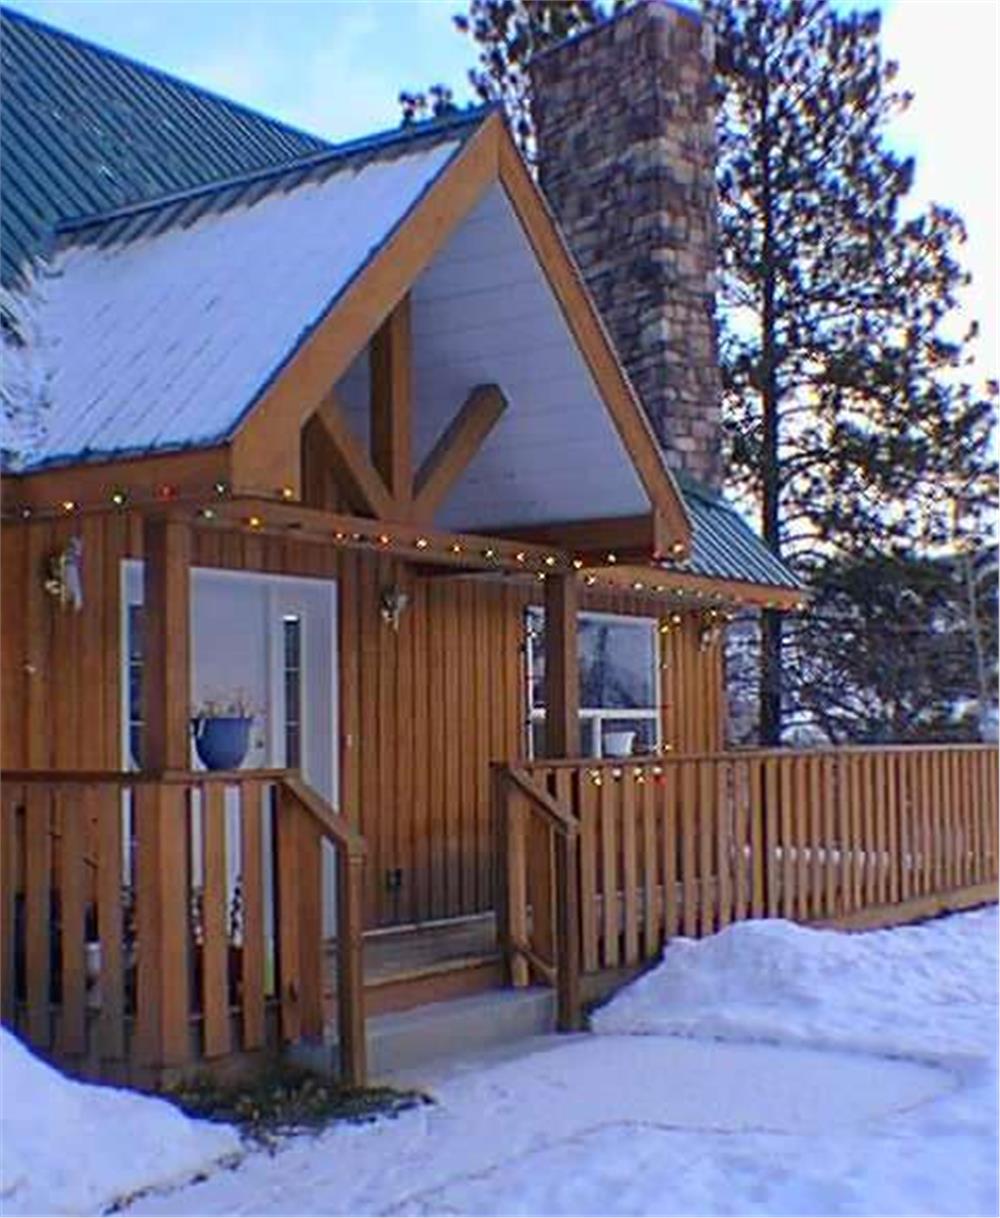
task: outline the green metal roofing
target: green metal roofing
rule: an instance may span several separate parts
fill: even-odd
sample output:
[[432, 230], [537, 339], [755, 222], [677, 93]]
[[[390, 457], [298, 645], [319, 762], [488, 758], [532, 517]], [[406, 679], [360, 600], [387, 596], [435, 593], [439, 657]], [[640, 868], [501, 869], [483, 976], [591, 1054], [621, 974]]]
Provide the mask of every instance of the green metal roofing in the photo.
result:
[[59, 221], [116, 208], [275, 165], [327, 148], [325, 141], [176, 78], [44, 24], [11, 9], [0, 9], [0, 70], [2, 74], [2, 106], [0, 112], [3, 170], [0, 180], [0, 254], [3, 284], [12, 284], [27, 257], [45, 248]]
[[797, 590], [804, 587], [783, 563], [776, 558], [735, 508], [719, 494], [703, 486], [684, 474], [675, 472], [674, 476], [682, 493], [692, 524], [693, 541], [691, 556], [685, 563], [672, 565], [672, 569], [712, 578]]

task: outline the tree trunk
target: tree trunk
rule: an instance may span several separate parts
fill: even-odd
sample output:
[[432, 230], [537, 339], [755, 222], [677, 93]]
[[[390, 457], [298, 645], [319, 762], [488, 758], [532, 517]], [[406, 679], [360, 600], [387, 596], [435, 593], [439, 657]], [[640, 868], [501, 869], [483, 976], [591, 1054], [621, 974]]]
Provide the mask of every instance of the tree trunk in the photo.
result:
[[[759, 151], [762, 179], [763, 263], [761, 332], [762, 394], [762, 449], [761, 458], [763, 538], [775, 557], [781, 557], [780, 509], [780, 480], [779, 391], [777, 371], [778, 354], [776, 348], [776, 259], [774, 225], [775, 220], [771, 176], [771, 139], [769, 107], [770, 93], [767, 64], [762, 62], [760, 68], [760, 130]], [[778, 611], [766, 610], [762, 615], [759, 731], [762, 745], [769, 746], [780, 745], [782, 714], [782, 621]]]

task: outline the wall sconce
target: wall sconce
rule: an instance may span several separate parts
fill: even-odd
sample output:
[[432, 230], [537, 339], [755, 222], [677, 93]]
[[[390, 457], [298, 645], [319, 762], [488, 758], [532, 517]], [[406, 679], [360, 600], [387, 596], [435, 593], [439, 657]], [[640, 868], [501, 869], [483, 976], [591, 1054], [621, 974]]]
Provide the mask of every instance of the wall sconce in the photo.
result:
[[46, 592], [58, 601], [61, 608], [65, 609], [71, 607], [78, 612], [83, 608], [82, 559], [83, 546], [81, 538], [75, 537], [70, 539], [64, 548], [50, 556], [47, 563], [46, 574], [43, 585]]
[[702, 619], [699, 635], [699, 650], [704, 652], [720, 642], [724, 622], [713, 612]]
[[381, 590], [380, 599], [380, 613], [383, 621], [398, 632], [401, 616], [408, 606], [410, 598], [408, 593], [395, 586]]

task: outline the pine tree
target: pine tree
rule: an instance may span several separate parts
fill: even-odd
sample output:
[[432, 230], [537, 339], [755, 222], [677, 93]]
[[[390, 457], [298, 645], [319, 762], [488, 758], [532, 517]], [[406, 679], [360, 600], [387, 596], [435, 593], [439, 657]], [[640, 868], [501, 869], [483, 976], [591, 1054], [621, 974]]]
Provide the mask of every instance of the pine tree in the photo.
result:
[[[712, 7], [725, 98], [720, 115], [721, 285], [722, 348], [731, 446], [730, 475], [760, 506], [763, 534], [770, 547], [815, 579], [824, 559], [866, 549], [876, 538], [882, 551], [949, 542], [959, 492], [972, 520], [993, 492], [988, 443], [993, 414], [989, 393], [981, 397], [959, 378], [967, 344], [947, 331], [965, 276], [955, 249], [966, 239], [961, 219], [942, 207], [906, 214], [916, 166], [886, 145], [886, 126], [910, 101], [896, 86], [897, 66], [880, 55], [878, 13], [838, 12], [825, 0], [726, 0]], [[761, 693], [761, 735], [770, 744], [779, 739], [782, 709], [781, 616], [768, 613], [764, 623]]]
[[[470, 84], [477, 99], [482, 103], [502, 103], [514, 137], [530, 161], [533, 151], [533, 138], [527, 65], [533, 55], [625, 7], [625, 0], [612, 0], [610, 9], [598, 0], [469, 0], [468, 11], [452, 17], [456, 30], [468, 36], [477, 46], [478, 63], [468, 74]], [[439, 83], [424, 91], [402, 92], [399, 97], [404, 124], [445, 114], [456, 108], [452, 91]]]
[[[717, 37], [719, 81], [720, 312], [730, 485], [758, 507], [765, 542], [810, 581], [822, 581], [842, 563], [984, 544], [997, 472], [989, 447], [997, 393], [995, 382], [978, 392], [964, 378], [974, 329], [955, 333], [955, 311], [968, 278], [957, 254], [966, 234], [960, 217], [942, 206], [916, 211], [911, 202], [915, 163], [896, 154], [887, 142], [888, 126], [911, 100], [897, 86], [898, 68], [881, 56], [879, 13], [838, 10], [827, 0], [705, 0]], [[479, 98], [503, 102], [519, 142], [530, 153], [532, 145], [526, 62], [536, 51], [608, 14], [598, 3], [559, 4], [543, 0], [472, 0], [454, 23], [478, 45], [479, 63], [469, 76]], [[782, 618], [766, 613], [761, 651], [760, 734], [766, 744], [780, 741], [783, 707], [804, 679], [802, 668], [783, 663]]]

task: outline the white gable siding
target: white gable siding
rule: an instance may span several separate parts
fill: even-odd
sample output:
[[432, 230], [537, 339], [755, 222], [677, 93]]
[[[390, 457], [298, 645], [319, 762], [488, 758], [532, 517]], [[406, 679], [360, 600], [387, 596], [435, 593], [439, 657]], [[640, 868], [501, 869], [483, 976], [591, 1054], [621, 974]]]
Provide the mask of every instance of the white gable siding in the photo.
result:
[[[649, 511], [649, 500], [551, 290], [501, 185], [488, 192], [417, 282], [412, 292], [415, 391], [414, 454], [421, 462], [475, 385], [496, 382], [508, 398], [508, 409], [437, 514], [440, 526], [459, 529], [632, 515]], [[337, 388], [358, 437], [367, 444], [368, 357], [361, 355]]]

